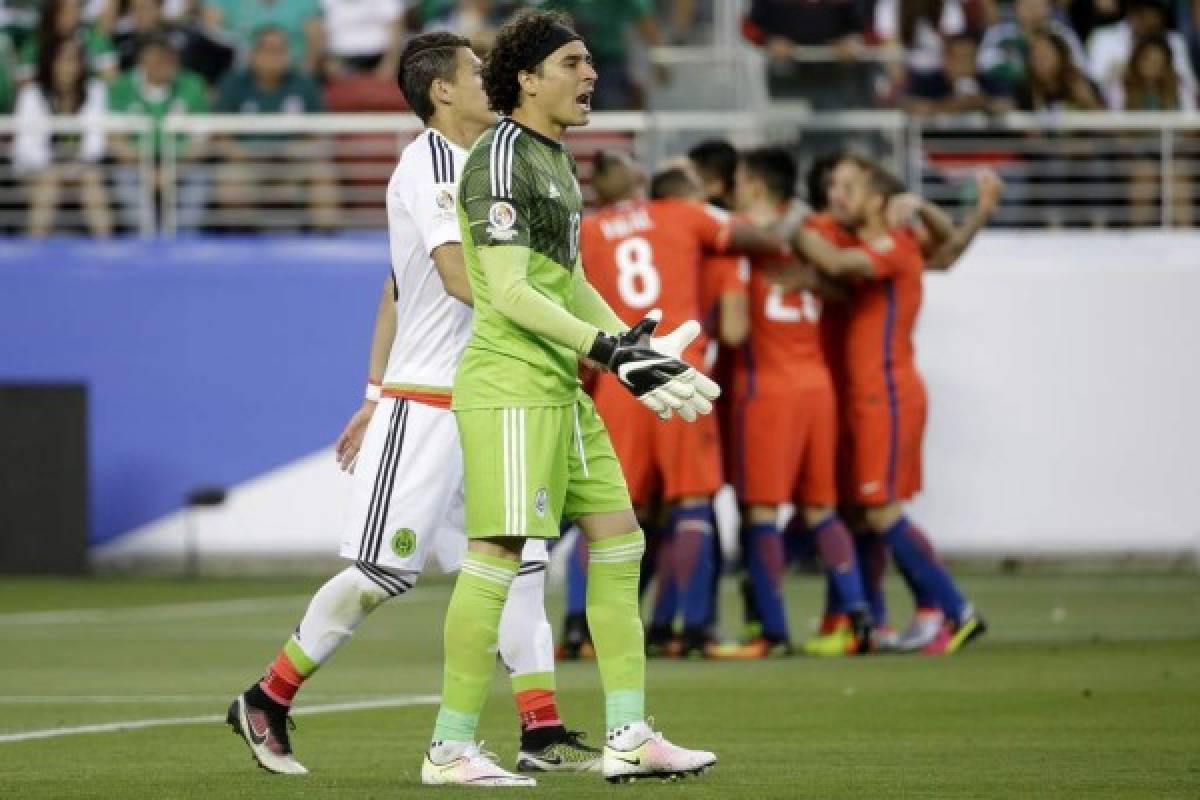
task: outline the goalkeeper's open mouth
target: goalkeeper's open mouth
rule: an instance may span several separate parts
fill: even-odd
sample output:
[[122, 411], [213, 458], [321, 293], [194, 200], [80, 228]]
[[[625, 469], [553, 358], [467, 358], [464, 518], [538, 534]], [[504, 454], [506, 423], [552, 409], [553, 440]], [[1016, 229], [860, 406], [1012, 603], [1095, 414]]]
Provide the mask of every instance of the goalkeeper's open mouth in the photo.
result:
[[593, 92], [589, 90], [578, 95], [576, 99], [577, 105], [585, 112], [590, 112]]

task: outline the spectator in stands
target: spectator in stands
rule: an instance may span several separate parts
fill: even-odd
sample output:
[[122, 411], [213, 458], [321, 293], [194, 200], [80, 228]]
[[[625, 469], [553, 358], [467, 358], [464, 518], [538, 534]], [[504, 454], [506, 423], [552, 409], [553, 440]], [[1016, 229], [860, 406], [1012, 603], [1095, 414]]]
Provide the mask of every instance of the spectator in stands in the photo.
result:
[[[295, 220], [296, 197], [306, 197], [313, 229], [328, 232], [337, 228], [339, 204], [335, 177], [323, 139], [258, 134], [221, 138], [216, 146], [226, 162], [217, 171], [216, 196], [222, 210], [237, 209], [237, 216], [224, 218], [219, 228], [242, 227], [247, 210], [258, 223], [278, 228], [270, 217], [274, 209], [282, 209], [287, 220]], [[265, 27], [257, 33], [248, 69], [231, 72], [222, 84], [216, 111], [223, 113], [264, 114], [303, 114], [324, 110], [316, 82], [291, 66], [288, 35], [277, 27]]]
[[[661, 44], [661, 36], [650, 0], [607, 0], [601, 3], [594, 0], [535, 0], [536, 6], [548, 10], [558, 10], [568, 13], [574, 20], [575, 28], [587, 43], [598, 76], [592, 100], [594, 110], [626, 110], [646, 107], [645, 86], [635, 78], [631, 69], [628, 47], [630, 36], [635, 33], [646, 48]], [[664, 82], [667, 76], [665, 70], [660, 67], [655, 69], [655, 81]]]
[[1119, 21], [1122, 17], [1122, 6], [1125, 0], [1069, 0], [1065, 8], [1066, 20], [1082, 41], [1088, 41], [1093, 31], [1099, 27]]
[[1026, 77], [1025, 70], [1032, 38], [1041, 31], [1048, 30], [1058, 36], [1066, 45], [1072, 62], [1081, 67], [1086, 63], [1083, 48], [1077, 36], [1066, 24], [1052, 16], [1050, 0], [1015, 0], [1014, 7], [1015, 19], [996, 23], [988, 29], [980, 46], [979, 65], [982, 72], [992, 80], [1014, 87], [1020, 85]]
[[[1138, 41], [1134, 48], [1118, 91], [1111, 98], [1112, 108], [1129, 111], [1195, 111], [1195, 98], [1190, 95], [1175, 67], [1170, 44], [1164, 35], [1151, 35]], [[1130, 167], [1130, 223], [1135, 226], [1154, 224], [1159, 218], [1159, 202], [1164, 178], [1160, 175], [1162, 155], [1158, 141], [1146, 143], [1144, 148], [1136, 147], [1143, 141], [1135, 140], [1128, 149], [1134, 153]], [[1172, 170], [1173, 224], [1189, 228], [1193, 221], [1193, 188], [1185, 165], [1175, 162]]]
[[[1027, 174], [1022, 182], [1029, 193], [1028, 206], [1042, 210], [1037, 220], [1052, 228], [1065, 224], [1078, 225], [1089, 215], [1096, 226], [1103, 225], [1110, 199], [1094, 189], [1095, 184], [1105, 182], [1110, 170], [1102, 148], [1085, 133], [1058, 131], [1055, 126], [1047, 126], [1040, 131], [1027, 133], [1030, 143], [1025, 160]], [[1019, 110], [1035, 112], [1090, 111], [1104, 109], [1100, 98], [1080, 68], [1072, 61], [1070, 47], [1063, 38], [1047, 29], [1030, 36], [1028, 62], [1024, 70], [1025, 78], [1017, 87], [1015, 101]]]
[[[288, 39], [289, 50], [298, 65], [310, 74], [317, 75], [324, 57], [325, 34], [321, 16], [320, 0], [205, 0], [204, 17], [206, 24], [226, 32], [231, 36], [241, 55], [247, 57], [252, 46], [255, 33], [265, 27], [276, 27], [284, 31]], [[380, 0], [361, 0], [374, 3]]]
[[738, 151], [726, 140], [712, 139], [701, 142], [690, 149], [686, 155], [700, 174], [704, 187], [704, 192], [708, 203], [723, 209], [733, 209], [736, 171], [739, 161]]
[[[1126, 0], [1126, 15], [1120, 22], [1095, 30], [1088, 41], [1088, 66], [1091, 77], [1110, 98], [1120, 94], [1136, 42], [1151, 36], [1163, 37], [1169, 45], [1174, 72], [1181, 84], [1180, 97], [1195, 101], [1197, 85], [1188, 50], [1188, 44], [1181, 34], [1169, 30], [1171, 11], [1168, 0]], [[1120, 108], [1123, 104], [1117, 101], [1112, 108]]]
[[0, 31], [0, 114], [7, 114], [12, 110], [14, 97], [14, 80], [17, 63], [11, 39], [7, 33]]
[[[804, 99], [815, 109], [832, 110], [873, 105], [874, 99], [874, 68], [856, 63], [861, 53], [865, 25], [857, 4], [851, 0], [752, 0], [749, 11], [743, 21], [743, 33], [748, 40], [765, 48], [768, 61], [768, 88], [772, 96]], [[834, 55], [827, 61], [797, 61], [796, 47], [829, 48]]]
[[1183, 76], [1178, 70], [1174, 51], [1168, 38], [1163, 34], [1151, 35], [1137, 40], [1120, 81], [1112, 88], [1108, 97], [1110, 108], [1131, 111], [1192, 111], [1196, 109], [1196, 99]]
[[121, 71], [131, 69], [136, 65], [141, 38], [148, 34], [165, 32], [179, 54], [182, 68], [201, 75], [209, 85], [216, 85], [232, 64], [235, 56], [233, 49], [219, 42], [184, 17], [170, 22], [165, 18], [165, 0], [129, 0], [124, 13], [115, 21], [113, 38]]
[[[208, 112], [209, 104], [206, 85], [199, 75], [180, 69], [178, 54], [165, 34], [157, 33], [143, 37], [136, 68], [122, 74], [113, 84], [109, 92], [109, 109], [115, 112], [146, 115], [153, 121], [149, 148], [153, 184], [151, 195], [162, 201], [169, 174], [163, 164], [163, 121], [168, 114], [194, 114]], [[207, 193], [207, 178], [201, 163], [207, 152], [202, 139], [176, 134], [171, 142], [178, 166], [178, 205], [177, 228], [194, 231], [200, 225]], [[110, 149], [120, 165], [116, 171], [116, 185], [122, 216], [127, 226], [135, 230], [143, 220], [140, 166], [141, 160], [140, 143], [127, 134], [110, 137]], [[153, 221], [157, 206], [156, 202], [149, 215]]]
[[[14, 171], [28, 182], [30, 209], [27, 234], [42, 238], [53, 230], [61, 186], [78, 183], [84, 217], [89, 231], [96, 237], [109, 237], [113, 231], [108, 197], [99, 165], [105, 153], [105, 134], [100, 122], [106, 111], [106, 88], [102, 81], [88, 78], [82, 47], [74, 38], [65, 38], [39, 52], [35, 79], [21, 89], [16, 106], [15, 117], [18, 127], [12, 154]], [[52, 116], [79, 116], [85, 125], [81, 134], [53, 134], [46, 126]]]
[[404, 0], [321, 0], [324, 28], [327, 38], [325, 45], [326, 56], [325, 75], [335, 75], [349, 72], [360, 73], [372, 72], [382, 81], [394, 83], [397, 68], [400, 46], [404, 31]]
[[1029, 50], [1024, 79], [1016, 90], [1015, 98], [1018, 109], [1026, 111], [1079, 111], [1102, 110], [1104, 106], [1092, 85], [1072, 57], [1072, 52], [1068, 41], [1050, 29], [1033, 34], [1029, 40]]
[[967, 31], [967, 19], [960, 0], [878, 0], [874, 12], [874, 33], [882, 42], [899, 45], [905, 53], [904, 61], [910, 77], [938, 72], [943, 66], [944, 40], [948, 37], [961, 35]]
[[111, 81], [117, 73], [117, 58], [112, 42], [98, 26], [84, 24], [82, 17], [82, 0], [43, 0], [37, 27], [32, 37], [25, 42], [21, 51], [22, 66], [19, 75], [22, 81], [32, 79], [42, 50], [51, 48], [58, 39], [69, 38], [77, 40], [82, 46], [88, 71], [106, 81]]
[[972, 112], [999, 113], [1012, 109], [1012, 101], [1004, 86], [978, 71], [977, 48], [975, 38], [965, 34], [947, 38], [940, 68], [932, 73], [914, 73], [909, 84], [908, 98], [904, 105], [910, 112], [921, 115], [951, 114]]
[[1188, 45], [1192, 66], [1200, 69], [1200, 2], [1193, 1], [1189, 2], [1178, 2], [1177, 7], [1177, 22], [1178, 28]]

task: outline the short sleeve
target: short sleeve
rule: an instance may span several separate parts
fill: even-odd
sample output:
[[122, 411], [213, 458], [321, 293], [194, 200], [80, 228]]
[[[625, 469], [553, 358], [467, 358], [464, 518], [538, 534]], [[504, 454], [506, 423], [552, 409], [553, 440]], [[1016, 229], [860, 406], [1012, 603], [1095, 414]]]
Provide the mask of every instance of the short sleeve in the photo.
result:
[[713, 206], [695, 202], [685, 201], [679, 206], [683, 211], [688, 226], [706, 251], [721, 253], [728, 248], [734, 221], [729, 213]]
[[883, 240], [867, 244], [863, 249], [873, 263], [873, 279], [889, 278], [909, 272], [920, 272], [922, 268], [921, 258], [919, 246], [912, 234], [904, 231], [895, 231]]
[[398, 198], [403, 206], [412, 217], [422, 239], [425, 252], [431, 254], [438, 247], [444, 244], [461, 242], [461, 232], [455, 204], [455, 186], [447, 174], [435, 174], [430, 154], [419, 149], [409, 155], [402, 166], [401, 179], [396, 182]]
[[[520, 166], [519, 153], [514, 153], [510, 147], [506, 153], [502, 143], [488, 148], [497, 150], [497, 158], [493, 159], [488, 152], [480, 153], [483, 157], [471, 164], [463, 176], [459, 191], [473, 243], [478, 247], [513, 245], [530, 247], [529, 223], [533, 208], [532, 197], [524, 182], [519, 179]], [[493, 171], [491, 162], [498, 163], [501, 167]]]
[[750, 276], [750, 265], [747, 258], [740, 256], [718, 256], [708, 258], [704, 263], [705, 279], [713, 297], [717, 298], [729, 294], [743, 294], [747, 292]]

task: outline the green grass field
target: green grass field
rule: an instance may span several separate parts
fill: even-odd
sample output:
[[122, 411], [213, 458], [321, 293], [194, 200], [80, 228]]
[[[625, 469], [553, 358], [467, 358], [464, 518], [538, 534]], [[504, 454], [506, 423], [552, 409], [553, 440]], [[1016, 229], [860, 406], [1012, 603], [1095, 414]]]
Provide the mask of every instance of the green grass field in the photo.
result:
[[[955, 658], [900, 656], [825, 661], [794, 659], [749, 663], [650, 662], [650, 709], [669, 736], [684, 744], [714, 749], [722, 759], [713, 772], [694, 782], [611, 787], [595, 776], [550, 776], [535, 791], [582, 798], [627, 794], [711, 798], [1195, 798], [1200, 797], [1200, 578], [1194, 575], [1004, 576], [969, 576], [963, 581], [994, 627], [991, 635]], [[254, 767], [245, 747], [222, 723], [206, 721], [13, 741], [13, 734], [98, 724], [222, 715], [230, 698], [261, 672], [297, 620], [319, 579], [175, 582], [152, 580], [30, 581], [0, 581], [0, 798], [208, 798], [473, 796], [473, 791], [427, 790], [417, 785], [420, 761], [436, 706], [421, 704], [300, 716], [293, 743], [312, 774], [299, 779], [270, 776]], [[437, 694], [440, 686], [441, 617], [450, 585], [431, 583], [373, 617], [302, 693], [300, 707]], [[572, 662], [559, 670], [560, 706], [569, 723], [601, 737], [602, 707], [595, 664]], [[499, 669], [481, 735], [510, 764], [516, 748], [513, 704]], [[817, 581], [806, 578], [790, 585], [794, 628], [804, 630], [818, 605]], [[737, 617], [729, 591], [725, 620]]]

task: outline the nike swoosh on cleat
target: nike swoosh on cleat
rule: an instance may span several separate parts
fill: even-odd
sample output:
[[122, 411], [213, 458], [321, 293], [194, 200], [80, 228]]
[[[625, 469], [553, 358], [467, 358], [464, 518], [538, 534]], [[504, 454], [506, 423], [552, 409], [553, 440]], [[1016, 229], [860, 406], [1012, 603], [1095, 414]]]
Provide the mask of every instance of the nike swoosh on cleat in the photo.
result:
[[246, 722], [246, 730], [248, 737], [254, 745], [259, 746], [263, 745], [267, 740], [269, 732], [269, 728], [261, 734], [256, 731], [253, 722], [251, 721], [249, 713], [244, 711], [243, 716]]
[[634, 766], [640, 766], [642, 762], [640, 758], [634, 759], [629, 759], [618, 756], [613, 756], [618, 760], [624, 763]]

